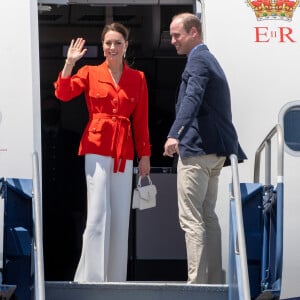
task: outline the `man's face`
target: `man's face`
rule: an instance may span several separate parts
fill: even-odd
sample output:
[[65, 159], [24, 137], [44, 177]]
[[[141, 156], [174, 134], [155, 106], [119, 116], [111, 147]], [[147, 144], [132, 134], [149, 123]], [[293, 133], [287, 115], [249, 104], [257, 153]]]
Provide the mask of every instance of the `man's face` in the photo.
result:
[[182, 20], [180, 19], [174, 19], [170, 25], [170, 29], [171, 43], [176, 48], [177, 52], [177, 54], [181, 55], [185, 54], [187, 56], [193, 47], [193, 37], [191, 33], [186, 32], [183, 26]]

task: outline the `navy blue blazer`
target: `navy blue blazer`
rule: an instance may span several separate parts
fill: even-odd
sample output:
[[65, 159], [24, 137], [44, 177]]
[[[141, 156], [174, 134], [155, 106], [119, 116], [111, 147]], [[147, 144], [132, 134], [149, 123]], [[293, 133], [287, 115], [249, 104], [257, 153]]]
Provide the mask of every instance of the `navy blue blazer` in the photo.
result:
[[214, 154], [228, 157], [232, 154], [236, 154], [239, 161], [246, 159], [246, 155], [241, 148], [238, 141], [238, 137], [232, 121], [231, 103], [229, 86], [223, 70], [217, 60], [209, 51], [206, 45], [203, 44], [193, 49], [189, 55], [184, 71], [183, 71], [176, 104], [176, 117], [168, 136], [179, 140], [179, 152], [181, 157], [194, 156], [208, 154]]

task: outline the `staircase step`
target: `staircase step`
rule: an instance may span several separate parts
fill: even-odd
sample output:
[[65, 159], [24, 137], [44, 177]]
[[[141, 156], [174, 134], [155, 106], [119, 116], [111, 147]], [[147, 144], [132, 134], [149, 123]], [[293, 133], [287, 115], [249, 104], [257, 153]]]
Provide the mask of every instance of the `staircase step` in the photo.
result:
[[228, 300], [228, 285], [204, 285], [167, 282], [135, 282], [113, 283], [85, 283], [85, 284], [73, 282], [46, 282], [45, 286], [46, 296], [46, 300], [130, 300], [197, 300], [201, 299], [210, 300]]

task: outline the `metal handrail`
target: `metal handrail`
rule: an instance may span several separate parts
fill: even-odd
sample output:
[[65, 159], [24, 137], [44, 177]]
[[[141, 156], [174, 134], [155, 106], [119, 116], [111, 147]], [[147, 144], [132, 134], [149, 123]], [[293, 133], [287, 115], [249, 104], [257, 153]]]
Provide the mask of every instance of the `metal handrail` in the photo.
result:
[[[274, 270], [274, 275], [277, 280], [281, 276], [282, 268], [283, 242], [283, 191], [284, 169], [284, 132], [281, 125], [277, 123], [272, 129], [266, 137], [258, 148], [255, 155], [254, 174], [254, 182], [257, 183], [259, 182], [260, 170], [260, 160], [262, 151], [265, 150], [265, 185], [271, 187], [271, 140], [277, 133], [277, 183], [276, 192], [277, 196], [276, 201], [276, 248], [271, 250], [275, 251], [276, 258], [276, 262]], [[266, 258], [264, 257], [262, 265], [262, 278], [264, 278], [263, 272], [270, 268], [267, 265]], [[268, 243], [267, 238], [263, 243]], [[266, 190], [266, 194], [270, 192], [269, 190]], [[264, 247], [268, 247], [267, 245]]]
[[40, 180], [39, 166], [38, 159], [38, 155], [35, 151], [32, 156], [33, 164], [33, 189], [32, 194], [33, 216], [34, 236], [33, 240], [34, 258], [35, 273], [34, 276], [34, 291], [36, 300], [45, 300], [45, 291], [44, 268], [43, 248], [42, 227], [42, 207], [41, 203]]
[[277, 142], [277, 176], [278, 182], [283, 182], [284, 162], [283, 164], [284, 142], [284, 134], [281, 125], [277, 124], [269, 133], [265, 138], [258, 148], [255, 154], [254, 173], [254, 182], [259, 184], [260, 170], [260, 165], [261, 153], [265, 148], [265, 184], [270, 186], [271, 182], [271, 140], [276, 133], [278, 137]]
[[241, 266], [241, 285], [239, 285], [240, 291], [242, 294], [242, 300], [250, 300], [251, 298], [250, 294], [249, 279], [246, 248], [243, 219], [242, 206], [240, 186], [238, 170], [238, 160], [235, 154], [230, 155], [232, 174], [232, 183], [233, 187], [232, 192], [232, 199], [235, 203], [236, 218], [237, 224], [237, 235], [235, 238], [235, 254], [240, 256]]

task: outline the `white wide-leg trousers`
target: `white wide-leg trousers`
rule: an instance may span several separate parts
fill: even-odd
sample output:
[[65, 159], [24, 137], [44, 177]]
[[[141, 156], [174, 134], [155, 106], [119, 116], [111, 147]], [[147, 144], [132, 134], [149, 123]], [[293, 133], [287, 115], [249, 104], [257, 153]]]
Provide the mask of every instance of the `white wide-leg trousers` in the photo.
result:
[[132, 183], [133, 161], [126, 161], [125, 173], [113, 173], [113, 158], [99, 155], [89, 154], [85, 156], [85, 166], [87, 190], [87, 216], [86, 227], [83, 236], [83, 243], [81, 257], [75, 275], [74, 281], [83, 282], [126, 281], [127, 269], [129, 221], [131, 204]]

